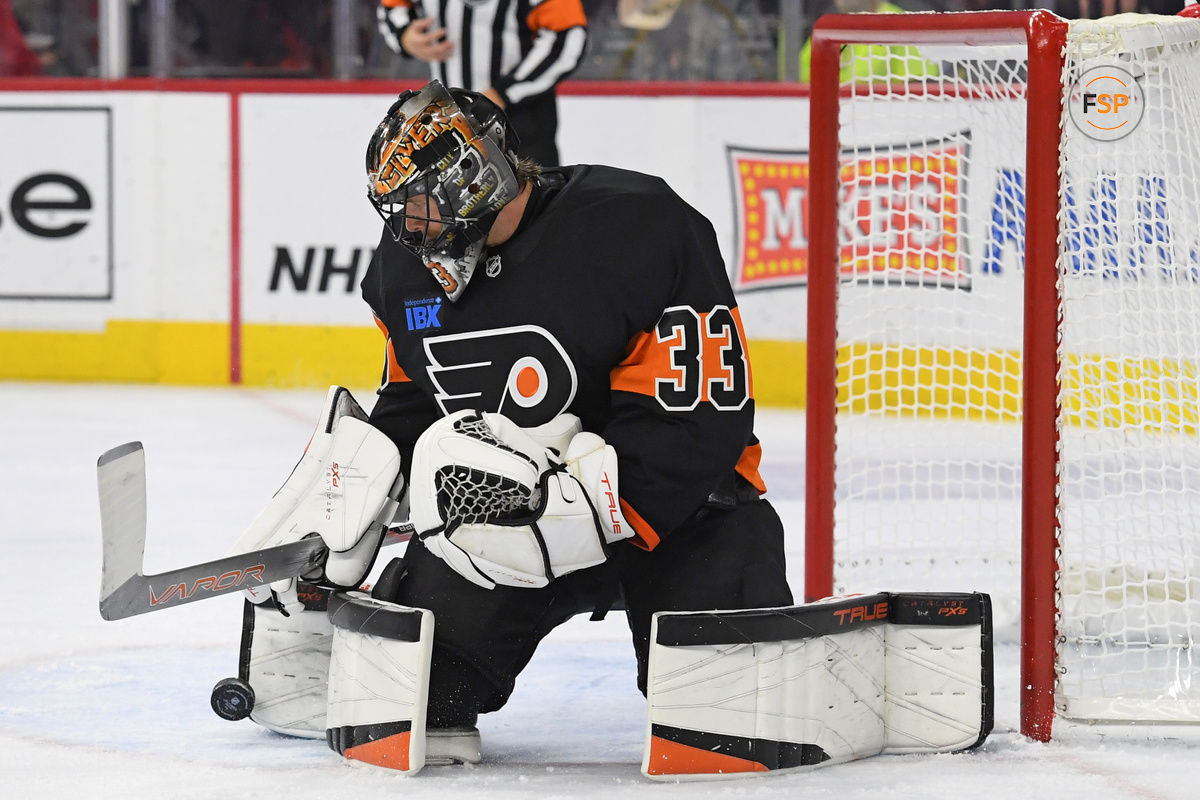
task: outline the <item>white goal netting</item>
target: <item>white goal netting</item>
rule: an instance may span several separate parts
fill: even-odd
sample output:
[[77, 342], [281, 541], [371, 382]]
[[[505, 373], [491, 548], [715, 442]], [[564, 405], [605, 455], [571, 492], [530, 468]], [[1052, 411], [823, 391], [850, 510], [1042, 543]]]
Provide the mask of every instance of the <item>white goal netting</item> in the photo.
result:
[[[1026, 47], [943, 45], [900, 47], [856, 45], [844, 49], [840, 117], [838, 368], [834, 563], [835, 591], [905, 590], [988, 591], [995, 600], [999, 637], [1015, 640], [1020, 619], [1023, 346], [1026, 122], [1028, 113]], [[1200, 604], [1200, 20], [1124, 15], [1070, 24], [1062, 91], [1116, 95], [1103, 81], [1133, 77], [1128, 97], [1141, 113], [1113, 116], [1132, 129], [1119, 136], [1094, 132], [1064, 109], [1060, 140], [1033, 143], [1060, 151], [1058, 310], [1061, 317], [1058, 364], [1040, 365], [1059, 374], [1059, 537], [1056, 708], [1067, 716], [1094, 719], [1200, 720]]]

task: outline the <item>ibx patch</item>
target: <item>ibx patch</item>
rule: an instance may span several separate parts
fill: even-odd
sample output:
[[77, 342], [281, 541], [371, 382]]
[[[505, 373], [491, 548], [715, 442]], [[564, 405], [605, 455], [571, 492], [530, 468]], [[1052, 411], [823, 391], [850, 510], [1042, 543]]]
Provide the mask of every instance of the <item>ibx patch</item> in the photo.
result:
[[418, 331], [441, 327], [439, 316], [442, 306], [443, 297], [439, 296], [425, 298], [405, 300], [405, 315], [408, 331]]

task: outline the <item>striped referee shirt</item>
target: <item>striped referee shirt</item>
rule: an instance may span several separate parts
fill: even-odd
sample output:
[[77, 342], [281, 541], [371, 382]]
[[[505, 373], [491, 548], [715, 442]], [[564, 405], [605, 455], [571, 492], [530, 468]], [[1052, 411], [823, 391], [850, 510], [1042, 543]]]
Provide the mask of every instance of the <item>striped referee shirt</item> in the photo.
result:
[[446, 61], [431, 63], [431, 76], [447, 85], [478, 91], [491, 87], [498, 91], [508, 104], [518, 103], [551, 90], [577, 67], [584, 53], [587, 37], [586, 17], [580, 0], [381, 0], [377, 13], [380, 31], [389, 47], [401, 55], [412, 57], [401, 46], [402, 33], [413, 20], [432, 17], [434, 28], [445, 28], [447, 39], [455, 43], [454, 52]]

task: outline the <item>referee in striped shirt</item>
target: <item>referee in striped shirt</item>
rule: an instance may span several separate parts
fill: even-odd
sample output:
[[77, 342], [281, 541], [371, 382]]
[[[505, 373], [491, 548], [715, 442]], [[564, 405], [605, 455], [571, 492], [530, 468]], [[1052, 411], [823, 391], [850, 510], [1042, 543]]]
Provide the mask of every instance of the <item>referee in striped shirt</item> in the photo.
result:
[[556, 86], [580, 64], [587, 41], [587, 21], [581, 0], [380, 0], [377, 13], [380, 30], [390, 48], [403, 56], [429, 62], [432, 76], [447, 85], [481, 92], [504, 109], [521, 142], [521, 154], [545, 166], [558, 166]]

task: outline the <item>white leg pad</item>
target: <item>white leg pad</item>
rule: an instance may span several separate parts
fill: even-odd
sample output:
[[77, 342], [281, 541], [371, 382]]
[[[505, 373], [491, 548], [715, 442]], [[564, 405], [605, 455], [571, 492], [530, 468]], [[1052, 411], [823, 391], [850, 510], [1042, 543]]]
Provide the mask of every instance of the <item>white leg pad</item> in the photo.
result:
[[325, 609], [328, 591], [309, 585], [300, 585], [302, 604], [286, 617], [272, 606], [246, 603], [245, 615], [254, 615], [244, 624], [242, 654], [242, 674], [254, 691], [255, 701], [250, 716], [254, 722], [278, 733], [307, 738], [324, 738], [329, 663], [333, 634]]
[[426, 763], [425, 725], [434, 620], [432, 612], [377, 600], [361, 592], [336, 592], [330, 602], [329, 617], [334, 627], [326, 721], [329, 747], [350, 759], [409, 773], [417, 773]]
[[990, 604], [984, 594], [889, 594], [883, 593], [786, 608], [722, 612], [676, 612], [655, 614], [649, 664], [647, 744], [642, 767], [647, 777], [671, 780], [743, 776], [824, 766], [883, 753], [947, 752], [978, 746], [986, 737], [992, 725], [992, 674]]
[[888, 624], [886, 640], [886, 688], [885, 723], [887, 736], [884, 752], [896, 754], [951, 751], [973, 747], [980, 742], [980, 720], [971, 711], [984, 708], [984, 694], [991, 686], [980, 681], [980, 635], [978, 630], [969, 626], [940, 628], [916, 625]]

